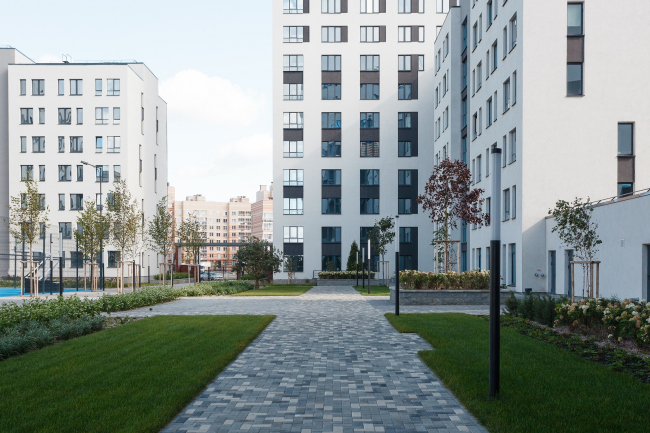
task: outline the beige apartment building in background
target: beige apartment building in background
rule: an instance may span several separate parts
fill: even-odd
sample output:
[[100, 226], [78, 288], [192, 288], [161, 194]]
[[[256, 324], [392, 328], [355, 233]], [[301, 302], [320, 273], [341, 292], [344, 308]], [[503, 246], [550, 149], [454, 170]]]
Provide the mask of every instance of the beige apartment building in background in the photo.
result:
[[273, 186], [261, 185], [259, 190], [256, 194], [256, 201], [251, 205], [252, 227], [252, 236], [266, 241], [272, 244], [273, 240]]

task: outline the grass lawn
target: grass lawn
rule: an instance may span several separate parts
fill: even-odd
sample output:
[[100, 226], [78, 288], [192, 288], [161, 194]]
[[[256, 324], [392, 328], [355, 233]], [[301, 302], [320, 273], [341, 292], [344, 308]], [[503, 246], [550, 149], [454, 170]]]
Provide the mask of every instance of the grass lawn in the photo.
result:
[[371, 290], [370, 295], [368, 295], [368, 289], [366, 285], [365, 289], [363, 286], [355, 286], [355, 289], [361, 293], [363, 295], [367, 296], [389, 296], [390, 292], [389, 293], [389, 288], [386, 286], [381, 286], [371, 285]]
[[274, 316], [157, 316], [78, 338], [4, 361], [0, 365], [0, 405], [2, 412], [0, 419], [0, 432], [157, 432], [165, 426], [237, 356], [272, 321]]
[[269, 286], [238, 293], [231, 296], [300, 296], [313, 287], [313, 285], [272, 285]]
[[488, 400], [488, 322], [481, 318], [458, 314], [405, 314], [398, 317], [387, 313], [388, 319], [399, 332], [416, 332], [432, 345], [436, 350], [420, 352], [421, 358], [484, 426], [491, 432], [555, 432], [648, 432], [648, 409], [650, 405], [650, 386], [622, 373], [617, 373], [605, 366], [583, 359], [577, 355], [505, 328], [501, 329], [501, 395], [499, 400]]

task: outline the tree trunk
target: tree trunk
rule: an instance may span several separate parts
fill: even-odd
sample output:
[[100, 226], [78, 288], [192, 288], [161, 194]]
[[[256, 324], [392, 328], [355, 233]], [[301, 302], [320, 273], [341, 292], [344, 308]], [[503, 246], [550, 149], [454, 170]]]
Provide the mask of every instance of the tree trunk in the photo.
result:
[[38, 282], [36, 282], [36, 291], [34, 291], [34, 279], [33, 277], [35, 273], [34, 274], [33, 265], [33, 244], [31, 241], [30, 243], [29, 267], [30, 289], [30, 295], [38, 297]]
[[259, 289], [259, 278], [256, 278], [255, 283], [255, 289]]

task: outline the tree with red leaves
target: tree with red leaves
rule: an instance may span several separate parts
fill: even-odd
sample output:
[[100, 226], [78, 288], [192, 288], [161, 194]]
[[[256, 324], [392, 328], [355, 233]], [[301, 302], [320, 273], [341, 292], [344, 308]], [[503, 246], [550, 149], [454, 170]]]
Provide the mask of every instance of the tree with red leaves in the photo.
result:
[[462, 160], [451, 161], [448, 157], [434, 168], [433, 172], [428, 182], [425, 186], [425, 194], [418, 197], [417, 202], [425, 211], [429, 211], [431, 221], [442, 226], [438, 232], [443, 240], [449, 240], [450, 231], [457, 228], [457, 221], [461, 220], [468, 224], [489, 225], [489, 214], [481, 213], [481, 208], [485, 200], [482, 196], [485, 190], [478, 188], [471, 189], [471, 173]]

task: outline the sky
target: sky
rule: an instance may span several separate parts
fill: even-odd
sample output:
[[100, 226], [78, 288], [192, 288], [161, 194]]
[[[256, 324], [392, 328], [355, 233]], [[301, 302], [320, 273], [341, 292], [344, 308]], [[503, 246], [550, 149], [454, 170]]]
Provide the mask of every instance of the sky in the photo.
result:
[[70, 55], [73, 60], [135, 60], [145, 63], [158, 78], [160, 95], [168, 104], [169, 183], [176, 188], [177, 200], [193, 194], [203, 194], [208, 200], [228, 201], [230, 197], [245, 195], [253, 200], [260, 185], [269, 185], [272, 180], [272, 116], [271, 95], [272, 83], [271, 0], [113, 0], [107, 3], [84, 0], [3, 0], [3, 24], [0, 28], [0, 46], [13, 46], [36, 62], [60, 62], [62, 54]]

